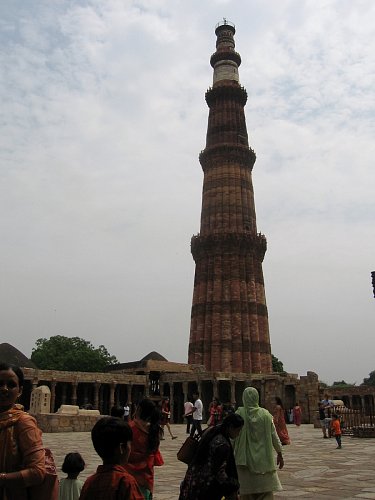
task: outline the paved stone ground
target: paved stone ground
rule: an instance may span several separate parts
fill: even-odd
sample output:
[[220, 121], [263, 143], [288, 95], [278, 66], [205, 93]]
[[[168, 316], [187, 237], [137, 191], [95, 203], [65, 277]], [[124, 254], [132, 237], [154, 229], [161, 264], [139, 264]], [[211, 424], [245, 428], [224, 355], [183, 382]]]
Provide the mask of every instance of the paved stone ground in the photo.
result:
[[[314, 429], [312, 425], [304, 425], [299, 428], [289, 425], [289, 431], [293, 444], [284, 448], [285, 467], [279, 474], [284, 490], [276, 494], [275, 498], [281, 498], [342, 499], [375, 499], [375, 439], [358, 439], [343, 436], [343, 448], [337, 451], [335, 439], [322, 439], [321, 429]], [[161, 449], [165, 462], [164, 466], [156, 468], [154, 500], [177, 500], [180, 482], [185, 474], [186, 466], [176, 460], [176, 454], [185, 438], [185, 425], [175, 425], [171, 427], [178, 438], [172, 441], [167, 434], [161, 444]], [[71, 451], [80, 451], [86, 462], [86, 470], [79, 476], [83, 479], [94, 472], [100, 461], [92, 447], [90, 433], [60, 433], [43, 435], [45, 446], [52, 448], [57, 465], [61, 466], [65, 454]]]

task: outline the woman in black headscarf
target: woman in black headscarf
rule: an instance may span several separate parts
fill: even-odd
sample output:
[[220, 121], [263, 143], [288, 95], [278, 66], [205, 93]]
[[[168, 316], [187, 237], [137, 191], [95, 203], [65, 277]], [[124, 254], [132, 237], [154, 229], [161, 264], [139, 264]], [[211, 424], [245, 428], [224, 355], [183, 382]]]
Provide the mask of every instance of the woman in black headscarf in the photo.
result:
[[244, 423], [243, 418], [235, 414], [231, 414], [225, 418], [222, 424], [209, 428], [205, 430], [199, 443], [197, 451], [192, 461], [189, 466], [184, 479], [182, 483], [179, 500], [220, 500], [223, 498], [230, 500], [237, 500], [239, 487], [237, 472], [230, 439], [235, 439], [239, 434]]

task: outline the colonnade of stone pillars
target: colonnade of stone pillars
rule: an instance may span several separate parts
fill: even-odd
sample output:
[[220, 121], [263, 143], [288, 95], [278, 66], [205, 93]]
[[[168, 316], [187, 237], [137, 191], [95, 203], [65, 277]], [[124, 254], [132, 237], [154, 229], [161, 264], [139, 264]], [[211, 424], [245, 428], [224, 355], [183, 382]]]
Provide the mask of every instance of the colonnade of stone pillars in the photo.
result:
[[[130, 406], [132, 403], [132, 396], [133, 384], [120, 384], [114, 380], [110, 383], [103, 383], [99, 380], [92, 382], [79, 382], [77, 379], [70, 382], [60, 381], [56, 379], [52, 379], [49, 384], [51, 393], [50, 406], [50, 412], [53, 413], [56, 411], [57, 392], [57, 388], [59, 385], [61, 389], [59, 401], [62, 405], [66, 404], [77, 405], [77, 403], [84, 405], [91, 403], [94, 409], [102, 410], [103, 402], [103, 398], [101, 397], [100, 390], [103, 386], [108, 385], [109, 387], [109, 395], [108, 408], [103, 409], [109, 412], [110, 408], [116, 404], [122, 404], [126, 401], [119, 401], [119, 392], [116, 398], [116, 388], [127, 387], [127, 402]], [[82, 396], [78, 402], [78, 387], [81, 383], [83, 386], [83, 398]], [[39, 380], [33, 379], [31, 383], [32, 390], [38, 387]], [[90, 385], [93, 386], [93, 401], [89, 401], [89, 391]], [[146, 384], [144, 388], [145, 395], [148, 394], [148, 384]], [[68, 397], [68, 388], [71, 387], [70, 393], [70, 397]]]

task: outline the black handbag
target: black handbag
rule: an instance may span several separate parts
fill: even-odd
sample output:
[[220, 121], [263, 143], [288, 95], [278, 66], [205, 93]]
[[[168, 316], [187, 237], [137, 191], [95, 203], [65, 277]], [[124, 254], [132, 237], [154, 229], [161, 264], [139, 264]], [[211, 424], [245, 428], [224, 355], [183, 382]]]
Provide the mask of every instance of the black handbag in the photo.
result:
[[190, 464], [197, 450], [200, 440], [200, 436], [197, 434], [192, 437], [188, 436], [177, 453], [177, 459], [182, 462], [188, 465]]

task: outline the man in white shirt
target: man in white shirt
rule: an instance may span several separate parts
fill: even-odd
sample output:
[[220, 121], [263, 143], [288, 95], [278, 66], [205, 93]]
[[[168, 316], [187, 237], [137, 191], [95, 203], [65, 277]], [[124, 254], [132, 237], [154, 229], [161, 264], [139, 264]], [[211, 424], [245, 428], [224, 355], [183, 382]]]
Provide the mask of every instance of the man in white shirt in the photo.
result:
[[194, 407], [193, 408], [193, 422], [190, 434], [191, 438], [195, 435], [194, 434], [196, 430], [200, 436], [202, 433], [202, 429], [201, 425], [203, 416], [203, 406], [202, 402], [199, 398], [199, 392], [195, 391], [193, 394]]
[[124, 420], [127, 422], [129, 419], [130, 409], [128, 403], [125, 403], [124, 410]]

